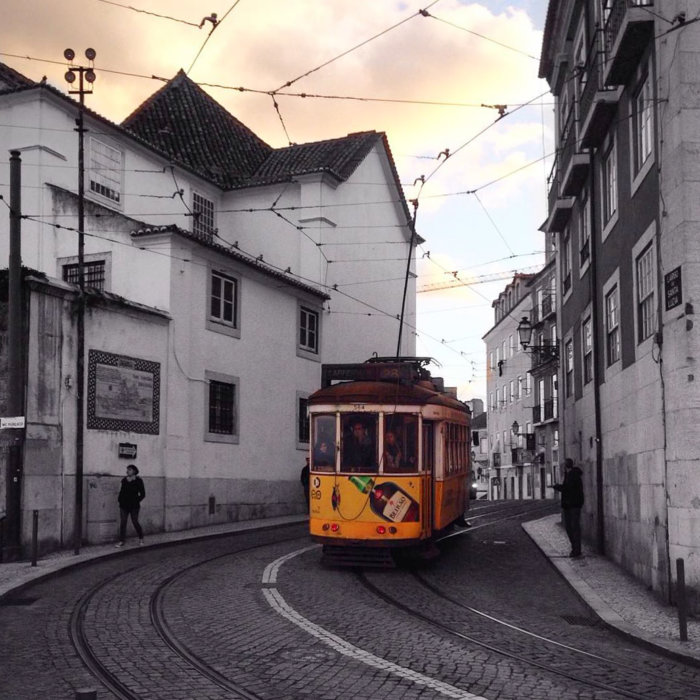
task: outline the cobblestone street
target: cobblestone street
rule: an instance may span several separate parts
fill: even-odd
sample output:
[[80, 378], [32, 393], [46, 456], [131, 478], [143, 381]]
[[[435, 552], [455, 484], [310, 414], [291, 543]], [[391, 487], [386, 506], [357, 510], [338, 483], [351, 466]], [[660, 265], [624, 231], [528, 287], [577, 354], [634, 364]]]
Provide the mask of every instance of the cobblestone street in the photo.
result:
[[526, 510], [541, 515], [542, 504], [513, 504], [485, 504], [473, 510], [473, 526], [442, 543], [439, 559], [418, 568], [363, 572], [320, 567], [320, 549], [309, 541], [304, 523], [157, 548], [129, 551], [56, 575], [7, 597], [0, 609], [4, 638], [2, 697], [19, 700], [42, 697], [71, 700], [78, 688], [95, 688], [98, 698], [273, 698], [339, 700], [398, 698], [688, 698], [700, 694], [700, 670], [641, 649], [605, 628], [547, 561], [520, 525]]

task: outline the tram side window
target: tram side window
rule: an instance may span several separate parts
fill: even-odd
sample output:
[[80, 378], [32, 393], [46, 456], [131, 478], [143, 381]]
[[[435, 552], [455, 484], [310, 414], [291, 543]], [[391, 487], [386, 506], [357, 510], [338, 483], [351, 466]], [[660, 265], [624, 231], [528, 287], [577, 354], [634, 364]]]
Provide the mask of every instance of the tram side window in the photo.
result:
[[315, 470], [331, 472], [335, 470], [336, 421], [335, 415], [315, 415], [313, 423], [313, 435], [312, 468]]
[[458, 424], [448, 423], [445, 427], [444, 435], [445, 437], [445, 476], [450, 475], [461, 471], [465, 471], [467, 467], [467, 444], [468, 434], [467, 427]]
[[385, 415], [384, 424], [384, 448], [382, 458], [383, 473], [407, 473], [414, 472], [418, 469], [417, 450], [418, 423], [417, 416], [400, 414]]
[[358, 472], [376, 472], [378, 468], [377, 459], [377, 414], [362, 413], [341, 415], [342, 441], [342, 454], [341, 465], [343, 471]]

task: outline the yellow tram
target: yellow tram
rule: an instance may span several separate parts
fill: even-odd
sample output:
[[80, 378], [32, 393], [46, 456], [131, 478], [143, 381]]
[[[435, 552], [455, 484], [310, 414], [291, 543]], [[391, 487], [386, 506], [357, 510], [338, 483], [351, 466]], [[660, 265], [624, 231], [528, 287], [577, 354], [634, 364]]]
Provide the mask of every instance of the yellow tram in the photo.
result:
[[469, 503], [470, 447], [470, 411], [466, 405], [444, 391], [441, 379], [432, 378], [425, 366], [431, 358], [374, 358], [362, 364], [323, 365], [322, 388], [310, 396], [308, 401], [311, 427], [310, 482], [310, 535], [324, 546], [324, 558], [328, 563], [378, 565], [388, 563], [394, 550], [419, 546], [427, 551], [434, 537], [455, 523], [462, 522]]

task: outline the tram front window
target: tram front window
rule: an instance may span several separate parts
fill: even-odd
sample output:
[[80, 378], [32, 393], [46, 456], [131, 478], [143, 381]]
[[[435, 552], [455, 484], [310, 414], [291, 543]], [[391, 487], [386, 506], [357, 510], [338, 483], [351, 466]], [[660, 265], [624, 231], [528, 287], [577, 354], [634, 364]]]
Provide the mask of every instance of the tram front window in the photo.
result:
[[377, 462], [377, 422], [376, 415], [368, 414], [351, 414], [341, 416], [342, 438], [342, 453], [341, 466], [343, 471], [354, 472], [376, 472], [378, 467]]
[[414, 472], [418, 469], [417, 450], [418, 421], [416, 416], [403, 414], [394, 414], [385, 416], [384, 423], [384, 445], [382, 463], [384, 473], [407, 473]]
[[312, 431], [313, 437], [312, 464], [312, 469], [319, 471], [324, 471], [331, 472], [335, 471], [336, 420], [334, 415], [315, 415], [313, 421]]

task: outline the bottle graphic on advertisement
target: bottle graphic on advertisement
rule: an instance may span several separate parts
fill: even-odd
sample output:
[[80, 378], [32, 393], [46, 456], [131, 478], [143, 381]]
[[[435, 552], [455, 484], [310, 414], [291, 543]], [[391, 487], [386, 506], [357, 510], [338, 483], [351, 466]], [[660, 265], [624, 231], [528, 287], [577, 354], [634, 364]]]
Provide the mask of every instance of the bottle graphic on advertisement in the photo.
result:
[[371, 510], [378, 516], [385, 520], [392, 522], [417, 522], [419, 518], [419, 505], [410, 495], [393, 482], [384, 482], [375, 486], [373, 477], [361, 476], [353, 476], [348, 478], [360, 492], [369, 494], [369, 502]]

